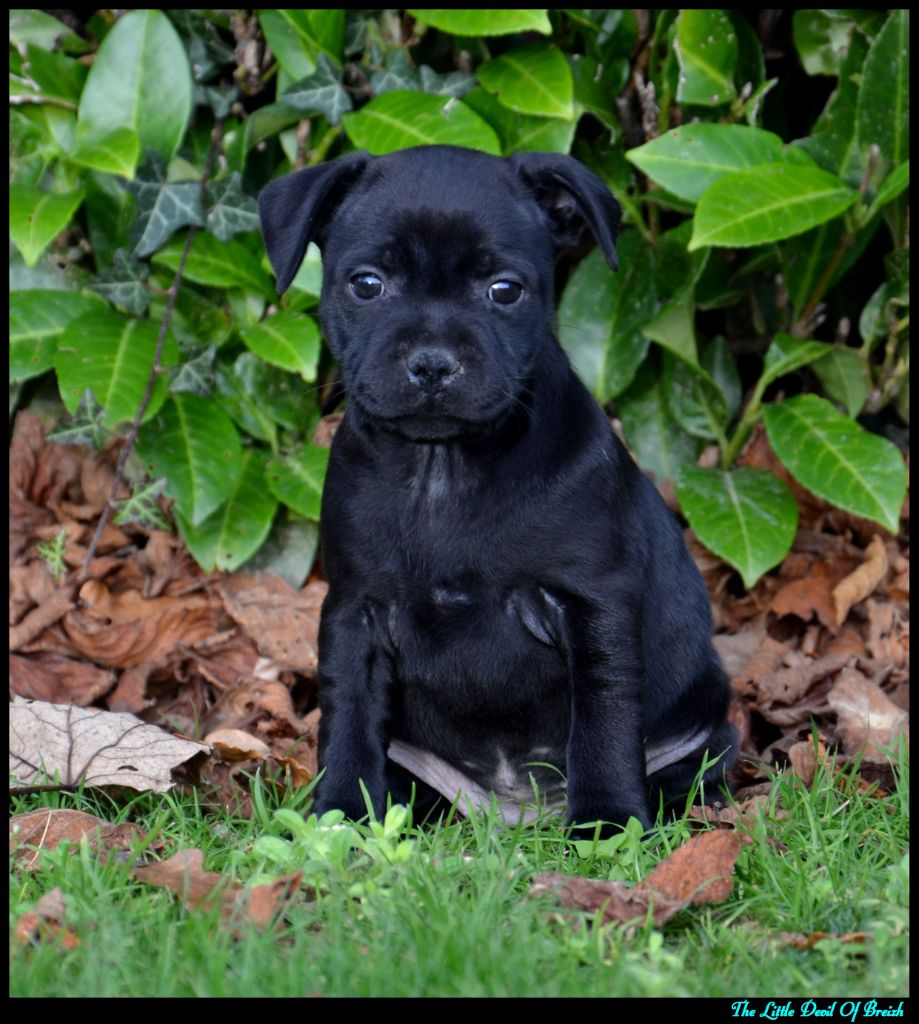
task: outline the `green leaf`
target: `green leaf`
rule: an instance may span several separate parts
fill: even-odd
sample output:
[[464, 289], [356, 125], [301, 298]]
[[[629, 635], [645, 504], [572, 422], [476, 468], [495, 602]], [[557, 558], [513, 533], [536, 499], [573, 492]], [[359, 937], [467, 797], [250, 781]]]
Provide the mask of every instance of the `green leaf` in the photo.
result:
[[675, 48], [680, 70], [677, 98], [679, 102], [710, 106], [716, 106], [732, 101], [736, 95], [733, 79], [738, 57], [737, 37], [729, 19], [723, 11], [682, 9], [678, 18]]
[[296, 81], [311, 75], [315, 69], [317, 52], [315, 46], [309, 36], [288, 20], [284, 15], [297, 12], [288, 12], [277, 10], [259, 10], [258, 15], [259, 23], [266, 41], [281, 67], [292, 80]]
[[104, 303], [95, 296], [56, 290], [11, 291], [9, 299], [10, 362], [9, 377], [10, 383], [28, 380], [52, 368], [58, 340], [68, 325], [77, 318], [91, 312], [104, 310]]
[[[270, 279], [261, 266], [260, 262], [240, 240], [222, 242], [210, 233], [198, 233], [193, 242], [185, 268], [185, 277], [197, 283], [222, 287], [241, 287], [262, 295], [273, 296], [277, 293]], [[185, 242], [184, 236], [176, 236], [153, 256], [153, 263], [164, 265], [174, 271], [178, 269]]]
[[720, 390], [725, 402], [728, 420], [732, 418], [739, 409], [742, 397], [742, 386], [736, 362], [725, 337], [719, 336], [710, 341], [704, 348], [701, 359], [701, 365]]
[[329, 459], [329, 448], [313, 445], [308, 445], [285, 457], [272, 459], [268, 465], [266, 476], [270, 490], [279, 500], [299, 514], [311, 519], [319, 520], [322, 489]]
[[83, 189], [67, 193], [52, 193], [28, 186], [14, 185], [9, 189], [10, 235], [28, 266], [32, 267], [53, 239], [68, 225], [83, 199], [85, 193]]
[[667, 405], [662, 388], [647, 360], [639, 369], [632, 384], [617, 400], [617, 410], [629, 447], [642, 468], [653, 472], [658, 483], [675, 476], [681, 467], [695, 462], [703, 445], [702, 441], [689, 435], [673, 418]]
[[9, 41], [20, 49], [31, 43], [48, 51], [57, 49], [74, 53], [84, 53], [91, 49], [90, 43], [78, 36], [60, 20], [40, 10], [30, 9], [10, 9], [9, 14]]
[[274, 418], [266, 412], [255, 396], [251, 387], [254, 364], [262, 365], [253, 354], [245, 352], [232, 364], [225, 360], [218, 361], [215, 368], [217, 393], [215, 397], [216, 402], [245, 432], [258, 439], [267, 442], [274, 448], [277, 441], [277, 428]]
[[334, 67], [325, 54], [320, 54], [314, 72], [299, 80], [279, 97], [280, 101], [288, 107], [303, 113], [319, 113], [324, 115], [331, 125], [337, 125], [341, 120], [343, 115], [353, 108], [352, 100], [342, 84], [342, 71]]
[[90, 138], [86, 137], [78, 137], [75, 151], [72, 155], [72, 159], [76, 164], [107, 173], [120, 175], [128, 179], [132, 178], [140, 153], [140, 140], [134, 129], [123, 127], [103, 135]]
[[240, 568], [245, 572], [266, 571], [278, 576], [295, 589], [300, 589], [309, 577], [318, 550], [319, 530], [317, 522], [299, 517], [282, 507], [275, 519], [274, 525], [267, 539], [255, 555]]
[[193, 394], [172, 395], [155, 418], [140, 429], [136, 450], [151, 476], [163, 476], [167, 481], [166, 494], [175, 499], [177, 511], [193, 526], [200, 524], [230, 496], [236, 487], [241, 465], [242, 451], [239, 436], [229, 417], [212, 402]]
[[619, 120], [613, 109], [613, 101], [623, 90], [629, 77], [630, 67], [628, 60], [623, 58], [610, 60], [606, 65], [595, 58], [578, 54], [567, 55], [573, 78], [575, 101], [596, 116], [610, 129], [615, 130], [618, 126]]
[[103, 427], [104, 410], [96, 401], [91, 389], [87, 389], [82, 395], [78, 406], [73, 416], [68, 418], [54, 431], [47, 435], [47, 440], [66, 445], [90, 446], [97, 451], [101, 451], [111, 436], [110, 432]]
[[553, 44], [533, 44], [512, 50], [479, 66], [476, 73], [478, 79], [487, 90], [495, 94], [502, 104], [523, 114], [554, 117], [570, 120], [574, 118], [574, 90], [572, 72], [563, 52]]
[[[89, 387], [105, 410], [104, 425], [111, 430], [121, 423], [133, 420], [147, 386], [157, 342], [159, 325], [147, 320], [140, 320], [105, 311], [86, 314], [71, 322], [61, 335], [54, 359], [62, 401], [70, 413], [75, 411], [85, 390]], [[144, 420], [149, 420], [164, 402], [167, 388], [166, 374], [161, 372], [157, 378]], [[167, 335], [161, 362], [164, 367], [175, 364], [178, 360], [176, 341]]]
[[135, 524], [154, 530], [170, 530], [170, 524], [161, 507], [159, 497], [165, 491], [166, 479], [159, 478], [136, 490], [128, 498], [115, 502], [118, 510], [112, 521], [119, 525]]
[[625, 231], [620, 238], [621, 268], [617, 275], [612, 272], [599, 249], [592, 252], [581, 262], [567, 283], [558, 308], [558, 337], [580, 378], [601, 403], [618, 396], [629, 386], [647, 353], [649, 343], [641, 328], [653, 315], [657, 307], [654, 291], [653, 252], [636, 231]]
[[855, 203], [859, 194], [845, 186], [839, 180], [814, 166], [798, 166], [785, 163], [773, 163], [727, 174], [710, 187], [699, 199], [689, 250], [708, 245], [748, 247], [800, 234], [838, 215]]
[[497, 36], [532, 31], [551, 36], [552, 28], [545, 9], [533, 10], [515, 9], [505, 10], [477, 9], [449, 9], [445, 10], [408, 10], [412, 17], [442, 31], [461, 36]]
[[871, 144], [879, 145], [881, 154], [882, 166], [888, 170], [898, 167], [909, 155], [909, 12], [906, 8], [892, 11], [865, 59], [857, 106], [858, 142], [866, 151]]
[[255, 448], [248, 448], [243, 452], [240, 472], [233, 490], [224, 504], [196, 526], [189, 522], [180, 512], [176, 512], [176, 520], [190, 551], [200, 566], [208, 573], [216, 569], [228, 572], [235, 571], [260, 548], [269, 533], [278, 503], [265, 486], [265, 473], [267, 458], [264, 452]]
[[88, 285], [89, 289], [130, 313], [139, 316], [145, 312], [150, 302], [150, 292], [146, 283], [150, 271], [148, 266], [134, 257], [123, 249], [115, 251], [113, 266], [95, 276]]
[[186, 226], [204, 227], [205, 223], [201, 202], [201, 185], [196, 182], [166, 182], [166, 165], [162, 158], [154, 154], [139, 168], [136, 180], [126, 182], [125, 187], [137, 200], [137, 218], [132, 228], [135, 256], [148, 256], [155, 252], [180, 228]]
[[343, 122], [346, 134], [354, 145], [378, 156], [403, 148], [433, 144], [453, 144], [481, 150], [496, 156], [501, 155], [500, 142], [491, 127], [461, 101], [417, 92], [395, 91], [376, 98], [355, 113], [344, 115]]
[[83, 147], [101, 142], [118, 129], [129, 129], [139, 136], [141, 151], [152, 150], [168, 161], [174, 156], [183, 137], [192, 109], [192, 77], [187, 55], [179, 35], [161, 10], [133, 10], [121, 17], [104, 39], [96, 52], [81, 99], [78, 117], [78, 139]]
[[838, 412], [829, 402], [814, 395], [802, 395], [766, 406], [764, 420], [770, 443], [781, 461], [796, 479], [810, 491], [843, 509], [878, 523], [896, 535], [899, 528], [899, 517], [906, 492], [906, 471], [903, 457], [894, 445], [886, 439], [863, 430], [856, 421]]
[[883, 207], [902, 193], [909, 185], [909, 160], [907, 159], [888, 175], [880, 187], [867, 215], [868, 220]]
[[844, 11], [812, 10], [799, 10], [794, 12], [792, 22], [793, 36], [796, 49], [806, 72], [810, 75], [837, 75], [848, 51], [855, 27]]
[[[57, 98], [73, 103], [78, 101], [86, 79], [87, 71], [86, 67], [75, 60], [66, 57], [61, 54], [49, 52], [31, 44], [27, 49], [27, 56], [21, 70], [25, 78], [21, 80], [11, 73], [10, 80], [10, 95], [28, 93]], [[38, 86], [37, 91], [31, 84]]]
[[537, 117], [520, 114], [503, 105], [486, 90], [479, 86], [464, 97], [464, 102], [488, 123], [500, 138], [503, 153], [508, 155], [515, 152], [524, 151], [552, 152], [569, 153], [577, 122], [553, 118]]
[[834, 345], [828, 353], [813, 363], [812, 368], [829, 397], [843, 405], [849, 416], [856, 417], [861, 411], [867, 399], [869, 387], [865, 366], [856, 349], [841, 345]]
[[221, 241], [227, 242], [236, 234], [260, 229], [256, 200], [243, 192], [241, 175], [234, 170], [229, 176], [207, 184], [207, 203], [208, 207], [206, 217], [208, 229]]
[[670, 193], [695, 203], [707, 189], [727, 173], [763, 164], [780, 162], [783, 144], [781, 139], [773, 133], [745, 126], [707, 123], [695, 123], [678, 127], [641, 146], [626, 152], [626, 158]]
[[295, 313], [283, 312], [239, 332], [247, 347], [265, 361], [284, 370], [297, 373], [307, 382], [315, 381], [320, 341], [319, 328], [311, 317]]
[[676, 492], [681, 509], [700, 542], [739, 571], [747, 588], [751, 588], [766, 571], [780, 563], [791, 548], [797, 528], [798, 510], [794, 497], [785, 485], [768, 470], [744, 468], [731, 471], [722, 471], [685, 465], [676, 478]]
[[802, 340], [784, 332], [779, 332], [774, 337], [765, 355], [763, 371], [757, 385], [758, 391], [762, 392], [768, 384], [828, 354], [832, 348], [829, 344], [810, 340]]
[[214, 366], [217, 350], [216, 345], [210, 345], [200, 352], [187, 359], [178, 367], [171, 372], [169, 389], [172, 394], [184, 392], [193, 393], [207, 398], [213, 393], [216, 383], [216, 376]]
[[670, 413], [680, 426], [692, 435], [708, 440], [723, 438], [728, 416], [725, 398], [713, 380], [700, 368], [694, 368], [670, 352], [664, 351], [663, 356], [663, 369], [661, 384]]

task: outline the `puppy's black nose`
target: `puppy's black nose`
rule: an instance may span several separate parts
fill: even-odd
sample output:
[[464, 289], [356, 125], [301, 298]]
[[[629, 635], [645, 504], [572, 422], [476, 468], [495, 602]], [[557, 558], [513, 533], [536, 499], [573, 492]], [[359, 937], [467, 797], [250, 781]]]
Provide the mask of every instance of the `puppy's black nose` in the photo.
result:
[[406, 361], [406, 367], [410, 381], [424, 391], [433, 392], [449, 385], [461, 370], [461, 363], [451, 352], [442, 348], [431, 347], [419, 349], [410, 354]]

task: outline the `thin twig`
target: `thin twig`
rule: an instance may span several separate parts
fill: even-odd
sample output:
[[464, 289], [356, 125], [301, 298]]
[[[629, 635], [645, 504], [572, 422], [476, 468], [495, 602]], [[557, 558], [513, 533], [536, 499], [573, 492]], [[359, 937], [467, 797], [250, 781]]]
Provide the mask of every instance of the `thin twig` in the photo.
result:
[[[87, 550], [78, 581], [82, 582], [88, 578], [90, 566], [103, 531], [115, 509], [118, 490], [122, 482], [124, 469], [128, 458], [135, 445], [140, 426], [151, 398], [160, 368], [160, 362], [171, 318], [182, 281], [186, 263], [197, 228], [192, 225], [187, 236], [178, 268], [168, 291], [168, 299], [161, 321], [153, 362], [144, 393], [133, 422], [126, 437], [117, 462], [110, 492]], [[206, 205], [206, 186], [221, 143], [223, 123], [219, 118], [214, 125], [211, 137], [211, 143], [201, 178], [201, 193], [202, 211]]]
[[78, 104], [60, 98], [35, 94], [21, 94], [8, 97], [10, 106], [17, 106], [27, 104], [38, 104], [55, 106], [74, 111], [78, 110]]

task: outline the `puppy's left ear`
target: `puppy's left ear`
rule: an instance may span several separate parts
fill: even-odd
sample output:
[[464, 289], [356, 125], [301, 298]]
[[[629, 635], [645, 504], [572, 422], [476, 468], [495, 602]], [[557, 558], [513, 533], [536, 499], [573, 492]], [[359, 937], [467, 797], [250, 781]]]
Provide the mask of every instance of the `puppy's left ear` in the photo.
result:
[[328, 163], [290, 173], [269, 183], [259, 195], [258, 210], [269, 260], [277, 276], [277, 290], [281, 294], [289, 287], [299, 268], [309, 243], [319, 240], [321, 231], [345, 192], [361, 173], [371, 158], [365, 153], [353, 153]]
[[620, 205], [603, 182], [574, 158], [562, 154], [548, 153], [520, 152], [510, 157], [510, 163], [532, 191], [547, 216], [555, 245], [559, 249], [569, 248], [577, 243], [585, 224], [591, 229], [612, 269], [618, 270], [616, 243], [621, 217]]

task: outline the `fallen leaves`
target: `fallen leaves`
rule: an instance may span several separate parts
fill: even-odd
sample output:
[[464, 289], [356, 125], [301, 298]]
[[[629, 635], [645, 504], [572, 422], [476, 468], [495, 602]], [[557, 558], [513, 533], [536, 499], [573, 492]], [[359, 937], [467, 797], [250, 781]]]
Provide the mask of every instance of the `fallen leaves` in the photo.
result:
[[9, 842], [10, 854], [15, 856], [19, 867], [30, 871], [37, 863], [41, 849], [55, 849], [60, 842], [71, 842], [78, 843], [85, 837], [94, 850], [127, 850], [145, 837], [142, 830], [134, 824], [126, 823], [115, 825], [93, 815], [73, 809], [42, 809], [11, 817], [9, 825]]
[[548, 873], [537, 876], [529, 891], [531, 896], [551, 894], [560, 906], [595, 913], [600, 912], [605, 923], [613, 921], [627, 923], [650, 917], [658, 928], [687, 906], [723, 902], [732, 891], [734, 866], [744, 838], [736, 831], [714, 830], [697, 834], [658, 864], [647, 878], [635, 885], [624, 882], [593, 880], [581, 876]]
[[83, 782], [90, 785], [120, 785], [143, 790], [167, 791], [173, 784], [171, 769], [208, 749], [205, 745], [176, 737], [129, 714], [118, 714], [68, 705], [58, 705], [15, 698], [10, 708], [10, 772], [24, 784], [56, 778], [63, 786]]

